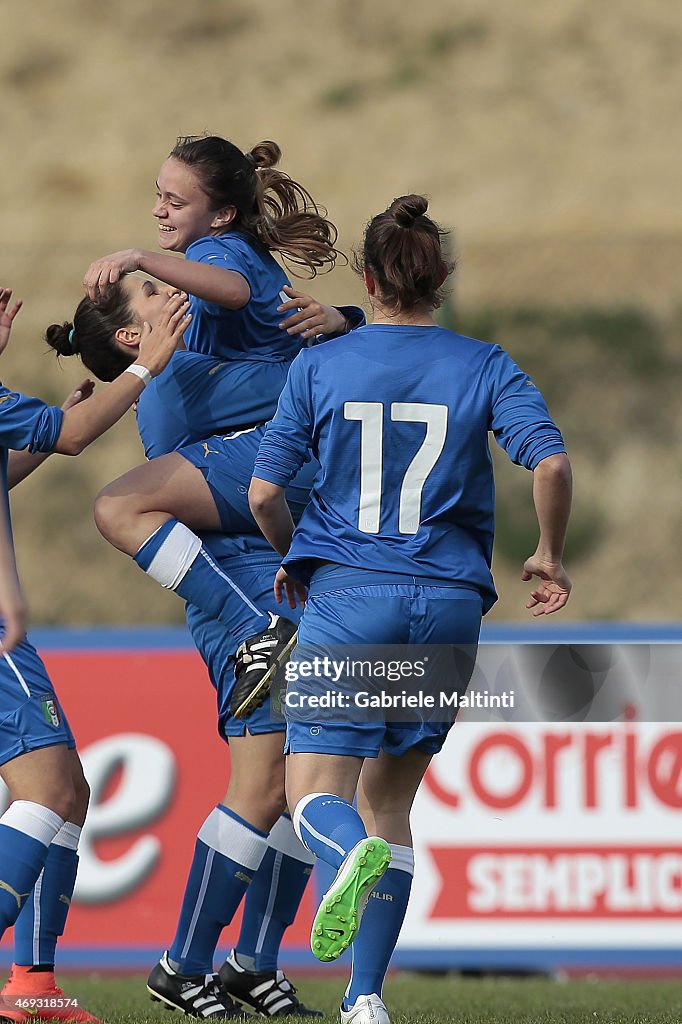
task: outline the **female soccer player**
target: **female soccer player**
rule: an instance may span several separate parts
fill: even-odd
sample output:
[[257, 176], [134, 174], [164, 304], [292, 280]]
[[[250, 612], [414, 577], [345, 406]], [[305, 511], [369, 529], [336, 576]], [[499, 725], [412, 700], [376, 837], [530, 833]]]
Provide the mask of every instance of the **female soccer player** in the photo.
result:
[[[286, 927], [293, 921], [311, 870], [311, 856], [293, 833], [284, 795], [283, 722], [272, 717], [268, 703], [245, 718], [235, 719], [234, 664], [239, 637], [198, 607], [188, 605], [186, 619], [218, 695], [219, 732], [230, 744], [231, 770], [228, 791], [199, 831], [175, 939], [149, 977], [148, 988], [153, 997], [195, 1016], [223, 1017], [234, 1009], [226, 993], [265, 1015], [289, 1013], [316, 1015], [300, 1003], [291, 984], [277, 968], [279, 946]], [[263, 427], [197, 441], [221, 427], [229, 413], [232, 384], [221, 359], [179, 349], [162, 375], [143, 393], [137, 407], [138, 425], [145, 452], [153, 461], [136, 472], [147, 473], [167, 458], [190, 458], [206, 468], [195, 483], [209, 488], [221, 517], [215, 521], [225, 532], [249, 532], [251, 536], [201, 536], [207, 556], [232, 581], [225, 601], [235, 609], [222, 617], [239, 622], [243, 600], [274, 614], [277, 607], [271, 592], [274, 553], [260, 535], [249, 510], [246, 494]], [[87, 296], [76, 311], [73, 344], [68, 342], [72, 324], [54, 325], [47, 331], [48, 341], [64, 355], [77, 354], [95, 375], [112, 380], [136, 357], [140, 326], [165, 300], [165, 294], [150, 281], [131, 276], [111, 286], [105, 299], [95, 305]], [[322, 331], [365, 318], [357, 308], [323, 308], [309, 296], [295, 292], [284, 310], [286, 329]], [[213, 958], [219, 937], [246, 893], [242, 927], [234, 952], [221, 968], [219, 982], [213, 973]], [[312, 475], [306, 485], [300, 474], [297, 486], [288, 492], [293, 507], [301, 512], [307, 503]], [[164, 455], [178, 447], [179, 456]]]
[[[192, 295], [193, 322], [187, 337], [188, 350], [218, 356], [228, 363], [222, 372], [233, 387], [224, 432], [263, 422], [272, 414], [291, 361], [309, 335], [306, 330], [287, 333], [281, 326], [280, 304], [287, 301], [288, 277], [270, 253], [274, 252], [313, 275], [334, 266], [336, 230], [304, 187], [274, 167], [282, 155], [277, 143], [264, 141], [245, 154], [225, 138], [209, 136], [180, 138], [159, 172], [154, 213], [158, 223], [161, 254], [135, 248], [106, 256], [92, 264], [83, 280], [90, 299], [99, 300], [122, 275], [139, 269]], [[96, 522], [105, 539], [132, 557], [145, 572], [217, 618], [222, 618], [221, 596], [226, 597], [230, 584], [197, 543], [193, 529], [219, 529], [208, 486], [203, 486], [203, 500], [195, 501], [202, 464], [173, 457], [158, 463], [149, 471], [132, 471], [107, 487], [96, 504]], [[246, 709], [252, 692], [260, 690], [292, 644], [295, 631], [292, 621], [245, 606], [237, 631], [242, 639], [238, 673]], [[81, 331], [76, 321], [75, 340], [78, 345]], [[235, 623], [222, 620], [234, 633]], [[185, 259], [177, 259], [171, 253], [185, 253]]]
[[[237, 684], [234, 695], [234, 711], [247, 715], [266, 691], [272, 673], [292, 645], [295, 627], [291, 620], [265, 613], [247, 598], [209, 554], [194, 531], [218, 531], [228, 534], [259, 533], [246, 501], [248, 485], [260, 438], [259, 429], [235, 429], [234, 398], [234, 364], [196, 351], [177, 351], [166, 373], [145, 392], [138, 405], [138, 419], [146, 455], [154, 460], [130, 471], [102, 491], [95, 504], [96, 523], [106, 538], [131, 556], [154, 579], [222, 623], [238, 641]], [[142, 323], [164, 303], [172, 288], [158, 288], [153, 281], [129, 276], [109, 287], [106, 297], [95, 303], [87, 297], [80, 302], [72, 322], [48, 327], [47, 340], [62, 356], [78, 355], [97, 377], [110, 381], [135, 358]], [[278, 308], [286, 317], [283, 333], [332, 335], [365, 320], [360, 308], [323, 306], [309, 296], [289, 288], [290, 296]], [[306, 504], [316, 465], [308, 463], [292, 486], [292, 498]], [[277, 399], [269, 400], [269, 415], [273, 414]]]
[[[299, 629], [297, 651], [321, 644], [477, 644], [481, 617], [497, 599], [490, 570], [493, 534], [493, 476], [488, 444], [489, 429], [513, 461], [533, 471], [533, 494], [541, 534], [536, 552], [524, 563], [523, 579], [540, 578], [527, 603], [534, 615], [554, 613], [565, 605], [572, 587], [561, 563], [570, 505], [570, 468], [560, 434], [535, 386], [500, 347], [459, 336], [437, 326], [433, 315], [450, 269], [442, 252], [440, 229], [428, 216], [425, 198], [411, 194], [396, 200], [367, 226], [359, 263], [373, 309], [374, 322], [344, 338], [302, 352], [293, 363], [274, 418], [267, 427], [255, 466], [249, 501], [260, 528], [284, 559], [275, 581], [275, 594], [293, 601], [310, 587]], [[311, 938], [312, 950], [320, 960], [333, 960], [355, 939], [352, 975], [340, 1012], [343, 1024], [386, 1024], [388, 1017], [381, 996], [383, 980], [406, 910], [413, 870], [409, 810], [431, 757], [443, 746], [448, 724], [423, 720], [406, 725], [308, 719], [287, 722], [287, 796], [297, 833], [309, 849], [339, 870], [316, 915]], [[321, 464], [309, 505], [295, 531], [284, 491], [310, 447]], [[359, 932], [363, 907], [380, 878], [380, 898], [370, 900]]]
[[[0, 819], [0, 935], [12, 924], [15, 930], [15, 963], [11, 981], [4, 987], [0, 1004], [0, 1019], [19, 1021], [33, 1019], [96, 1022], [95, 1018], [69, 1001], [54, 982], [54, 950], [65, 921], [76, 877], [78, 840], [90, 796], [72, 735], [42, 661], [15, 621], [14, 648], [0, 657], [0, 776], [8, 787], [12, 802]], [[89, 397], [93, 385], [86, 380], [60, 409], [0, 386], [0, 500], [9, 523], [8, 490], [35, 469], [50, 452], [76, 455], [117, 421], [135, 402], [145, 385], [164, 368], [189, 322], [187, 297], [179, 293], [167, 301], [151, 323], [144, 324], [138, 356], [124, 374], [101, 394]], [[5, 349], [20, 302], [9, 308], [11, 291], [0, 288], [0, 353]], [[2, 576], [15, 572], [13, 554], [9, 565], [3, 564]], [[24, 1012], [16, 999], [30, 999], [30, 1014]], [[38, 940], [39, 971], [32, 969]]]

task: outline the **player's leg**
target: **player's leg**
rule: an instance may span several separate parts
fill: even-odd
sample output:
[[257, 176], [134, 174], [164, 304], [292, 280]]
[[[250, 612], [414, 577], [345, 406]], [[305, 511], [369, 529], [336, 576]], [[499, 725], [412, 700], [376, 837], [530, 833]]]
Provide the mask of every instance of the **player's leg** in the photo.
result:
[[407, 911], [414, 870], [414, 859], [409, 822], [409, 813], [419, 785], [432, 756], [414, 748], [401, 757], [393, 757], [382, 751], [379, 758], [365, 761], [358, 785], [357, 805], [368, 832], [382, 836], [390, 843], [391, 863], [371, 894], [362, 921], [362, 926], [352, 947], [352, 964], [351, 975], [342, 1005], [342, 1012], [346, 1013], [360, 1006], [361, 997], [382, 996], [383, 982]]
[[[284, 933], [295, 917], [312, 869], [313, 857], [295, 835], [289, 816], [282, 813], [268, 833], [266, 853], [246, 892], [240, 933], [236, 946], [220, 969], [220, 979], [231, 996], [248, 1007], [266, 1015], [289, 1013], [306, 1016], [319, 1016], [318, 1012], [305, 1007], [297, 997], [295, 988], [278, 968], [279, 950]], [[188, 619], [194, 640], [209, 668], [209, 674], [218, 692], [219, 731], [229, 742], [233, 752], [230, 782], [226, 803], [247, 818], [262, 802], [262, 793], [271, 790], [278, 803], [269, 807], [259, 821], [264, 830], [283, 804], [283, 745], [285, 726], [283, 715], [274, 713], [269, 699], [245, 719], [235, 719], [233, 714], [234, 696], [237, 686], [230, 674], [233, 659], [226, 636], [200, 612], [190, 608]], [[216, 557], [230, 557], [229, 565], [236, 582], [262, 607], [271, 611], [277, 608], [272, 591], [272, 581], [279, 563], [264, 538], [241, 538], [237, 541], [214, 537], [209, 540]], [[254, 759], [260, 763], [265, 734], [278, 734], [281, 738], [273, 749], [277, 761], [264, 764], [264, 779], [252, 774]], [[242, 758], [240, 740], [248, 734], [252, 737], [251, 750]]]
[[[270, 950], [279, 949], [277, 917], [289, 911], [296, 895], [296, 910], [305, 885], [300, 884], [307, 865], [298, 859], [296, 869], [286, 865], [296, 857], [283, 852], [278, 877], [274, 878], [269, 833], [284, 811], [284, 720], [273, 720], [267, 706], [258, 709], [245, 721], [235, 720], [230, 711], [234, 679], [234, 647], [228, 633], [196, 608], [189, 608], [188, 623], [217, 692], [220, 733], [229, 740], [231, 751], [231, 778], [222, 806], [210, 812], [205, 831], [198, 839], [175, 944], [169, 953], [177, 968], [173, 968], [166, 957], [153, 970], [149, 980], [150, 993], [191, 1013], [193, 1001], [203, 1016], [220, 1016], [217, 999], [228, 1009], [232, 1005], [226, 993], [267, 1015], [279, 1009], [306, 1015], [312, 1014], [296, 999], [295, 990], [280, 971], [247, 971], [235, 961], [236, 970], [221, 968], [226, 984], [217, 988], [212, 974], [215, 948], [221, 929], [229, 922], [246, 889], [247, 895], [243, 918], [245, 934], [260, 933], [265, 921]], [[263, 539], [245, 546], [214, 537], [214, 554], [224, 562], [227, 552], [238, 553], [230, 562], [239, 585], [267, 608], [274, 604], [271, 587], [277, 564]], [[224, 853], [210, 835], [210, 825], [217, 821], [243, 839], [245, 829], [251, 829], [261, 839], [262, 864], [255, 870], [244, 863], [226, 880], [203, 870], [205, 893], [196, 887], [197, 869], [209, 856], [221, 866]], [[281, 827], [275, 827], [273, 838], [277, 845], [284, 846]], [[180, 960], [185, 946], [196, 961]], [[229, 821], [234, 816], [242, 822], [243, 830], [234, 828]], [[238, 844], [232, 842], [227, 853], [235, 858]], [[307, 854], [296, 840], [299, 855], [305, 860]], [[200, 966], [205, 975], [187, 975]], [[218, 879], [220, 891], [213, 895], [211, 889]], [[281, 889], [287, 881], [290, 890], [286, 898]], [[250, 555], [255, 543], [255, 562], [251, 564]]]
[[[233, 1003], [214, 977], [213, 959], [221, 932], [232, 919], [267, 850], [267, 832], [280, 815], [283, 807], [282, 733], [263, 736], [234, 737], [231, 742], [231, 777], [224, 801], [211, 811], [199, 831], [182, 903], [176, 935], [168, 951], [150, 974], [147, 987], [152, 996], [191, 1015], [217, 1017], [236, 1014]], [[249, 814], [244, 818], [230, 803]], [[248, 806], [249, 795], [254, 801]], [[278, 787], [277, 774], [282, 780]]]
[[[414, 869], [410, 816], [412, 804], [432, 756], [441, 748], [450, 726], [450, 721], [421, 723], [418, 727], [407, 725], [389, 725], [384, 740], [384, 748], [378, 758], [365, 761], [358, 785], [357, 806], [367, 830], [383, 837], [390, 843], [392, 863], [371, 895], [358, 936], [354, 943], [351, 977], [342, 1004], [342, 1018], [362, 1022], [367, 1015], [382, 1015], [382, 986], [402, 925], [408, 905]], [[411, 626], [415, 627], [413, 642], [448, 645], [447, 650], [454, 656], [451, 646], [454, 640], [461, 645], [456, 662], [448, 659], [447, 683], [463, 692], [468, 684], [480, 627], [481, 608], [479, 599], [452, 588], [428, 588], [428, 595], [415, 597], [412, 602]], [[431, 662], [438, 665], [439, 649], [433, 648]]]
[[175, 938], [169, 949], [169, 960], [174, 970], [185, 976], [212, 973], [215, 949], [222, 929], [230, 922], [267, 850], [267, 834], [284, 809], [283, 733], [260, 736], [233, 736], [230, 740], [230, 781], [223, 801], [212, 809], [199, 831]]
[[14, 961], [9, 979], [2, 992], [4, 998], [28, 995], [33, 1001], [42, 1000], [45, 1006], [36, 1008], [34, 1019], [56, 1019], [84, 1024], [98, 1024], [98, 1019], [68, 998], [56, 982], [54, 968], [57, 943], [64, 931], [70, 907], [78, 869], [78, 845], [88, 806], [90, 791], [75, 747], [70, 747], [67, 754], [74, 794], [73, 810], [51, 842], [43, 869], [29, 898], [24, 904], [14, 926]]
[[16, 920], [44, 865], [51, 841], [74, 810], [74, 792], [70, 776], [67, 745], [72, 738], [41, 659], [26, 639], [12, 653], [0, 656], [0, 775], [8, 788], [13, 801], [0, 820], [0, 934]]
[[296, 837], [289, 815], [283, 813], [268, 834], [268, 848], [259, 868], [247, 890], [240, 933], [236, 945], [220, 969], [221, 981], [231, 996], [250, 1008], [266, 1015], [292, 1014], [310, 1017], [323, 1016], [320, 1012], [307, 1007], [299, 1000], [294, 987], [278, 967], [280, 947], [287, 928], [293, 923], [311, 874], [314, 858]]
[[115, 546], [133, 557], [140, 568], [162, 585], [223, 624], [235, 640], [239, 656], [237, 671], [243, 691], [241, 706], [248, 713], [252, 692], [267, 685], [273, 671], [292, 646], [296, 628], [289, 618], [263, 611], [216, 561], [194, 531], [219, 531], [227, 535], [259, 532], [248, 508], [247, 493], [256, 441], [247, 434], [231, 439], [216, 438], [155, 459], [126, 473], [102, 491], [95, 502], [95, 519], [100, 532]]
[[29, 896], [46, 860], [50, 843], [73, 810], [73, 793], [68, 783], [68, 763], [66, 745], [46, 747], [18, 755], [0, 766], [0, 775], [10, 791], [12, 802], [0, 819], [0, 928], [2, 932], [16, 920], [25, 901]]
[[[78, 864], [78, 845], [89, 802], [89, 787], [84, 777], [81, 762], [75, 749], [70, 749], [67, 754], [74, 793], [74, 809], [52, 841], [44, 867], [30, 899], [26, 901], [14, 927], [14, 957], [13, 974], [30, 973], [37, 975], [53, 974], [57, 941], [63, 933], [76, 879]], [[48, 981], [54, 982], [53, 975]]]
[[[358, 931], [367, 897], [391, 860], [388, 844], [379, 837], [367, 834], [363, 821], [352, 803], [364, 757], [377, 757], [383, 737], [383, 723], [354, 720], [318, 722], [295, 721], [290, 713], [288, 724], [287, 796], [297, 834], [310, 850], [337, 869], [337, 874], [316, 915], [310, 940], [314, 954], [323, 960], [335, 960], [353, 940]], [[299, 627], [299, 645], [291, 659], [307, 658], [309, 654], [339, 656], [352, 643], [391, 642], [406, 612], [400, 600], [383, 594], [378, 602], [353, 585], [357, 572], [331, 569], [320, 574], [339, 588], [320, 592], [318, 573]]]
[[[46, 862], [51, 842], [73, 810], [73, 794], [69, 789], [65, 745], [60, 744], [18, 754], [0, 766], [0, 775], [10, 791], [12, 802], [0, 819], [0, 934], [13, 924], [30, 896]], [[17, 1000], [31, 995], [30, 991], [4, 991], [0, 997], [0, 1020], [22, 1021], [28, 1019]], [[13, 722], [3, 721], [3, 740], [9, 739], [8, 731], [14, 731], [17, 719], [26, 719], [26, 708], [22, 710]], [[15, 734], [19, 750], [24, 746], [20, 728]]]

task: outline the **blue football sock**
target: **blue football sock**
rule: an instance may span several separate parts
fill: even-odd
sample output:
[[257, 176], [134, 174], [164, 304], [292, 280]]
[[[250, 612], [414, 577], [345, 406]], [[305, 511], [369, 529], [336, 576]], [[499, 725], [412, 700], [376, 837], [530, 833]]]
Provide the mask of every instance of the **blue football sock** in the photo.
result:
[[212, 973], [214, 953], [222, 930], [232, 919], [267, 849], [266, 835], [222, 805], [218, 805], [209, 815], [199, 832], [182, 906], [177, 933], [168, 954], [171, 966], [181, 974], [190, 976]]
[[25, 903], [14, 924], [14, 963], [21, 967], [54, 966], [54, 956], [57, 940], [66, 927], [78, 870], [78, 844], [81, 834], [81, 827], [68, 820], [60, 829], [50, 844], [44, 866], [33, 889], [31, 896]]
[[46, 861], [49, 846], [54, 836], [63, 824], [63, 820], [54, 812], [36, 803], [21, 800], [13, 802], [0, 820], [0, 938], [8, 926], [14, 924], [25, 902], [29, 897]]
[[269, 625], [269, 615], [259, 609], [213, 559], [197, 535], [172, 517], [152, 534], [132, 557], [140, 568], [167, 589], [171, 589], [189, 602], [224, 624], [234, 637], [237, 645], [247, 638], [264, 630]]
[[[64, 931], [75, 884], [78, 866], [78, 856], [76, 848], [63, 845], [59, 842], [60, 832], [50, 845], [43, 869], [36, 882], [30, 898], [26, 900], [14, 926], [14, 963], [21, 966], [54, 965], [57, 941]], [[70, 825], [80, 834], [80, 828]]]
[[279, 951], [284, 933], [294, 920], [311, 873], [314, 858], [296, 837], [289, 816], [285, 814], [280, 817], [268, 836], [268, 849], [246, 895], [241, 931], [234, 951], [238, 964], [249, 971], [268, 972], [277, 970]]
[[298, 803], [294, 811], [293, 820], [295, 830], [304, 845], [314, 854], [338, 870], [347, 853], [359, 842], [367, 836], [361, 817], [352, 805], [338, 796], [328, 793], [315, 793], [307, 796]]
[[344, 997], [342, 1008], [347, 1011], [360, 996], [374, 993], [381, 996], [383, 982], [400, 932], [407, 908], [413, 876], [413, 852], [410, 847], [391, 845], [392, 859], [391, 864], [371, 894], [364, 912], [359, 932], [352, 946], [352, 969], [351, 978]]

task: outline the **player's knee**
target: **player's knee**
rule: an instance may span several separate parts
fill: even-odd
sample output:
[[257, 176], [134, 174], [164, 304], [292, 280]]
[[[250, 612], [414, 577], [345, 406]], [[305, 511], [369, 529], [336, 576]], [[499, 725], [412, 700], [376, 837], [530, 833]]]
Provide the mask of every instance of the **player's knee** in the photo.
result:
[[76, 824], [82, 826], [86, 818], [90, 797], [90, 788], [81, 769], [80, 771], [75, 772], [73, 777], [74, 801], [73, 813], [70, 820]]
[[286, 809], [286, 802], [283, 783], [280, 788], [280, 786], [276, 784], [268, 787], [268, 789], [259, 793], [257, 797], [254, 793], [254, 802], [257, 806], [260, 819], [268, 829], [272, 827]]
[[268, 832], [286, 809], [286, 803], [283, 782], [281, 786], [276, 783], [257, 790], [252, 790], [246, 795], [242, 794], [241, 803], [249, 807], [250, 811], [249, 821], [257, 819], [259, 827]]
[[130, 514], [130, 510], [125, 497], [113, 493], [109, 488], [105, 488], [97, 495], [94, 505], [94, 517], [97, 528], [104, 538], [115, 544], [119, 538], [126, 521]]
[[276, 786], [271, 794], [270, 792], [269, 812], [274, 824], [287, 809], [287, 804], [285, 792], [284, 783], [282, 782], [281, 786]]
[[63, 780], [62, 784], [56, 784], [41, 794], [40, 798], [37, 802], [47, 807], [55, 813], [65, 821], [70, 821], [74, 818], [76, 803], [76, 797], [74, 788], [70, 780], [69, 781]]

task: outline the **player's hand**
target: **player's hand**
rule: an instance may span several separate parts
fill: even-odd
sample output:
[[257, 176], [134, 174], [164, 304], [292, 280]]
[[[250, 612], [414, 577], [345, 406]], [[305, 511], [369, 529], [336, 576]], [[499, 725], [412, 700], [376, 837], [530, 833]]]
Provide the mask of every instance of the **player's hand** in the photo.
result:
[[178, 292], [169, 297], [162, 309], [155, 324], [144, 323], [140, 340], [138, 359], [134, 361], [146, 367], [154, 377], [158, 375], [167, 365], [191, 320], [191, 314], [188, 313], [189, 303], [186, 293]]
[[9, 341], [13, 321], [23, 304], [22, 300], [15, 302], [13, 306], [8, 307], [12, 296], [12, 289], [8, 289], [0, 287], [0, 355], [5, 349]]
[[88, 399], [93, 394], [95, 387], [95, 382], [86, 377], [76, 388], [71, 391], [60, 407], [65, 412], [69, 409]]
[[139, 250], [127, 249], [103, 257], [91, 263], [83, 279], [83, 284], [86, 292], [91, 301], [96, 302], [106, 296], [111, 285], [119, 281], [121, 277], [138, 269], [141, 261], [141, 254]]
[[287, 285], [283, 290], [291, 298], [277, 308], [280, 313], [290, 314], [279, 324], [280, 328], [286, 331], [290, 336], [299, 335], [306, 340], [321, 334], [325, 335], [342, 333], [346, 328], [346, 319], [335, 307], [323, 305], [311, 296], [305, 293], [299, 292]]
[[571, 581], [564, 569], [562, 563], [548, 563], [535, 554], [525, 561], [521, 578], [524, 582], [528, 582], [534, 577], [538, 577], [540, 581], [531, 592], [530, 598], [525, 607], [531, 610], [534, 617], [551, 614], [563, 608], [567, 603], [572, 587]]
[[297, 580], [290, 576], [284, 568], [280, 567], [276, 575], [274, 583], [274, 593], [277, 603], [281, 604], [285, 594], [289, 608], [294, 609], [297, 607], [297, 601], [303, 609], [307, 600], [307, 590], [305, 586]]

